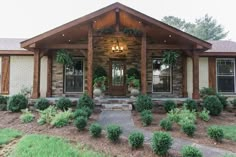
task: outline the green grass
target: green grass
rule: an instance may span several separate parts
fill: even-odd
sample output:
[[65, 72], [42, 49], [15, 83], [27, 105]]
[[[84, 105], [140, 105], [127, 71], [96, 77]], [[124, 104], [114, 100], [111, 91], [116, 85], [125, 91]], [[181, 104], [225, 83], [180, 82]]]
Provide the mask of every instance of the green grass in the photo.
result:
[[80, 151], [79, 150], [80, 154], [80, 157], [109, 157], [109, 156], [102, 153], [97, 152], [88, 147], [84, 145], [81, 145], [80, 142], [77, 146]]
[[236, 142], [236, 125], [228, 125], [224, 126], [220, 125], [219, 127], [223, 129], [224, 134], [224, 138], [227, 139], [231, 140]]
[[3, 128], [5, 129], [0, 129], [0, 145], [6, 144], [13, 140], [14, 139], [18, 137], [22, 136], [22, 132], [20, 132], [20, 131], [8, 128]]

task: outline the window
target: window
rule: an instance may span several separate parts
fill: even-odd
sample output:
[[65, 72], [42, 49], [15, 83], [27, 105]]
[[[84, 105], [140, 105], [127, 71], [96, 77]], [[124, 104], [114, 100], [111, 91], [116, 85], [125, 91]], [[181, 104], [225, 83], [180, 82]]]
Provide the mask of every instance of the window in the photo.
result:
[[161, 63], [162, 59], [158, 58], [160, 59], [153, 59], [153, 80], [152, 78], [153, 84], [153, 92], [170, 92], [171, 90], [171, 70], [170, 66], [165, 65]]
[[228, 59], [217, 59], [217, 86], [218, 92], [235, 92], [235, 59], [230, 59], [230, 58]]
[[83, 92], [84, 81], [83, 77], [84, 75], [83, 70], [84, 72], [83, 60], [79, 58], [74, 58], [73, 61], [74, 61], [74, 65], [70, 67], [65, 67], [65, 72], [64, 87], [65, 85], [64, 91], [68, 93], [69, 92]]

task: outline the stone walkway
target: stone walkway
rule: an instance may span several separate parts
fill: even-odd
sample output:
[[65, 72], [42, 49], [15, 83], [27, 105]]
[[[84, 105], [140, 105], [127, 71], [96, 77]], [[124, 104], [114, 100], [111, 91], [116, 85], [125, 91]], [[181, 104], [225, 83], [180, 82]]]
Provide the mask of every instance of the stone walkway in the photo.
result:
[[[143, 133], [145, 137], [145, 141], [146, 143], [150, 143], [151, 142], [152, 132], [143, 129], [137, 128], [135, 126], [131, 115], [131, 111], [111, 111], [105, 110], [101, 112], [98, 122], [99, 123], [105, 128], [107, 125], [112, 124], [116, 124], [122, 127], [123, 132], [123, 136], [128, 137], [131, 132], [137, 130], [135, 131], [139, 131]], [[197, 144], [191, 141], [183, 139], [178, 138], [174, 138], [173, 144], [171, 149], [178, 151], [180, 151], [183, 146], [186, 145], [193, 145], [198, 148], [200, 149], [203, 154], [204, 157], [222, 157], [226, 154], [231, 154], [236, 155], [236, 153], [233, 153], [229, 151], [218, 148], [208, 146], [204, 145]]]

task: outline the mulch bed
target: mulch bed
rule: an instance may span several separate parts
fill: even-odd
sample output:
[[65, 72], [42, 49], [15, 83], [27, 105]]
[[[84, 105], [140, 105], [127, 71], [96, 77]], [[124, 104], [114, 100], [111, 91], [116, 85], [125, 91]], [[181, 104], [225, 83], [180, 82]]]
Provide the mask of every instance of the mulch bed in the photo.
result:
[[[234, 152], [236, 152], [236, 142], [224, 139], [222, 143], [216, 143], [207, 136], [207, 127], [211, 126], [212, 125], [236, 125], [236, 118], [235, 113], [226, 111], [223, 111], [220, 116], [214, 116], [216, 117], [211, 116], [211, 119], [207, 122], [200, 120], [202, 119], [197, 119], [197, 129], [195, 133], [194, 137], [191, 138], [187, 136], [187, 135], [180, 131], [180, 127], [176, 124], [173, 125], [173, 130], [168, 132], [173, 136], [173, 137], [187, 139], [199, 144], [204, 144], [209, 146], [221, 148]], [[142, 125], [141, 119], [139, 113], [135, 111], [132, 112], [132, 113], [135, 125], [140, 128], [142, 128], [151, 131], [164, 131], [159, 125], [159, 123], [161, 119], [166, 117], [167, 115], [164, 113], [154, 113], [153, 116], [154, 117], [153, 122], [150, 126], [144, 127]]]

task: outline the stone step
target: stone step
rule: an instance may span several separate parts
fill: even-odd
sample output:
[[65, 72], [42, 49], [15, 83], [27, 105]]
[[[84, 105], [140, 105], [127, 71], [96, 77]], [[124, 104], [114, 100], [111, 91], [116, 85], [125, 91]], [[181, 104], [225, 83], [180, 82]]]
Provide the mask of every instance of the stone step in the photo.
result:
[[132, 105], [130, 104], [102, 104], [102, 109], [105, 110], [124, 110], [128, 111], [132, 110]]

